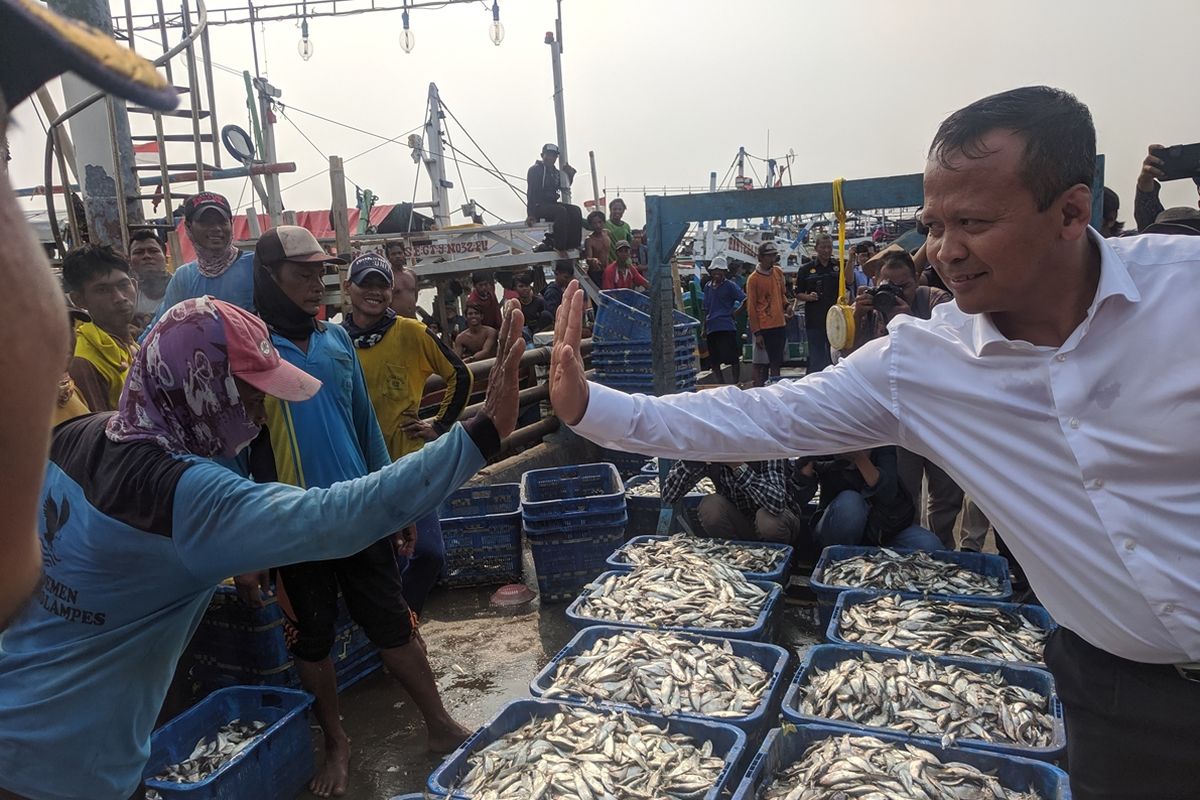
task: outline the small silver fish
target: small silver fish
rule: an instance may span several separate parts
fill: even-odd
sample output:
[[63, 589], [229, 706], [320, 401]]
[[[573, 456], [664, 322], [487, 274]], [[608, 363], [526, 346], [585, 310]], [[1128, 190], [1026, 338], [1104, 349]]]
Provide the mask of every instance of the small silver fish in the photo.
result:
[[723, 562], [743, 572], [768, 573], [778, 568], [786, 556], [786, 552], [777, 547], [757, 546], [753, 544], [731, 542], [726, 540], [677, 534], [673, 536], [626, 545], [622, 551], [627, 562], [635, 566], [656, 566], [678, 564], [681, 558], [698, 556], [704, 559]]
[[1003, 592], [1001, 578], [984, 575], [952, 562], [940, 560], [925, 552], [920, 551], [902, 554], [888, 548], [881, 548], [876, 551], [835, 561], [826, 566], [819, 580], [828, 585], [918, 592], [930, 594], [948, 594], [990, 596], [1001, 596]]
[[[626, 492], [626, 497], [650, 497], [657, 498], [661, 496], [661, 492], [658, 480], [649, 480], [628, 488]], [[716, 488], [711, 479], [706, 477], [699, 480], [689, 494], [716, 494]]]
[[187, 759], [165, 768], [152, 778], [157, 781], [181, 783], [196, 783], [208, 777], [230, 761], [236, 758], [258, 738], [266, 723], [262, 721], [243, 721], [235, 719], [218, 729], [214, 736], [201, 738]]

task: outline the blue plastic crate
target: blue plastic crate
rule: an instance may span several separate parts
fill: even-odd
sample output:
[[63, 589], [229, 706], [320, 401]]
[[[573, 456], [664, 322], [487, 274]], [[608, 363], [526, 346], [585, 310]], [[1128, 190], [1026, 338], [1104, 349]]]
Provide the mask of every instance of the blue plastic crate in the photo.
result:
[[915, 740], [938, 745], [941, 738], [904, 733], [896, 730], [822, 718], [801, 713], [799, 707], [801, 688], [807, 684], [809, 674], [815, 670], [828, 670], [849, 659], [860, 659], [865, 653], [875, 660], [911, 658], [915, 661], [927, 661], [946, 666], [954, 666], [982, 674], [992, 675], [998, 672], [1007, 683], [1030, 690], [1048, 698], [1050, 714], [1056, 719], [1052, 745], [1038, 749], [1009, 743], [993, 743], [963, 738], [957, 740], [955, 747], [1050, 761], [1060, 758], [1065, 753], [1065, 728], [1061, 704], [1058, 700], [1053, 678], [1049, 672], [1037, 668], [950, 657], [895, 653], [856, 646], [824, 644], [813, 647], [808, 651], [784, 698], [781, 711], [784, 718], [795, 724], [815, 722], [846, 729], [871, 732], [881, 731], [905, 735]]
[[[616, 289], [602, 292], [606, 300], [597, 306], [593, 335], [598, 341], [645, 340], [651, 339], [650, 298], [631, 289]], [[700, 321], [673, 309], [673, 329], [676, 337], [692, 334], [699, 328]]]
[[[754, 625], [749, 627], [740, 629], [691, 627], [687, 626], [663, 626], [658, 629], [713, 637], [751, 641], [768, 641], [773, 635], [775, 615], [783, 589], [779, 584], [763, 581], [750, 581], [768, 592], [767, 598]], [[566, 616], [575, 627], [580, 630], [597, 625], [639, 629], [652, 627], [641, 623], [596, 619], [584, 616], [579, 613], [579, 609], [591, 587], [585, 587], [583, 591], [566, 610]], [[611, 575], [629, 573], [630, 567], [617, 570], [610, 570], [596, 577], [594, 582], [598, 583]]]
[[[962, 595], [948, 594], [928, 595], [942, 599], [967, 600], [983, 599], [1006, 602], [1012, 595], [1012, 587], [1007, 559], [998, 555], [942, 550], [938, 551], [927, 551], [929, 555], [940, 560], [951, 562], [984, 575], [1001, 578], [1001, 593], [996, 595]], [[832, 562], [863, 554], [878, 552], [880, 547], [835, 545], [824, 548], [817, 564], [812, 573], [809, 584], [818, 599], [818, 613], [821, 629], [827, 629], [839, 593], [853, 589], [869, 589], [868, 587], [838, 586], [827, 584], [822, 580], [827, 565]], [[889, 547], [897, 553], [910, 553], [916, 551]]]
[[525, 519], [524, 524], [527, 535], [535, 536], [540, 534], [570, 532], [578, 529], [624, 527], [628, 525], [627, 508], [623, 507], [616, 510], [595, 512], [587, 511], [562, 514], [552, 519]]
[[[626, 482], [626, 501], [630, 522], [626, 532], [633, 536], [638, 537], [657, 532], [659, 516], [662, 508], [661, 498], [652, 496], [642, 497], [628, 495], [629, 489], [657, 480], [657, 473], [649, 474], [643, 473]], [[708, 494], [692, 491], [683, 498], [683, 507], [694, 530], [700, 530], [700, 521], [698, 511], [699, 505]], [[671, 531], [673, 533], [683, 531], [677, 520]]]
[[[147, 788], [157, 791], [164, 800], [290, 800], [301, 793], [314, 772], [313, 748], [305, 712], [314, 700], [307, 693], [285, 689], [237, 686], [216, 692], [154, 732], [151, 738], [151, 753], [143, 773]], [[223, 725], [235, 720], [267, 722], [267, 726], [256, 741], [206, 779], [190, 784], [156, 781], [151, 778], [167, 766], [187, 758], [201, 738], [212, 736]]]
[[623, 481], [640, 474], [648, 464], [653, 463], [648, 456], [641, 454], [605, 448], [602, 451], [602, 460], [614, 464]]
[[[944, 598], [938, 597], [928, 597], [917, 593], [899, 592], [881, 592], [852, 590], [843, 592], [839, 595], [826, 631], [826, 639], [832, 643], [853, 646], [865, 646], [844, 639], [839, 633], [842, 611], [853, 606], [884, 595], [896, 595], [905, 599], [927, 599], [941, 602]], [[1004, 602], [974, 599], [952, 601], [972, 605], [990, 607], [1023, 617], [1036, 626], [1048, 632], [1055, 630], [1058, 626], [1047, 610], [1038, 605], [1006, 603]], [[1044, 664], [1025, 662], [1010, 662], [986, 659], [977, 659], [966, 656], [954, 656], [958, 658], [967, 658], [987, 663], [1012, 663], [1021, 666], [1035, 666], [1044, 668]], [[874, 650], [904, 655], [923, 651], [908, 651], [898, 648], [868, 645]]]
[[499, 584], [520, 581], [522, 572], [520, 485], [513, 483], [467, 487], [454, 492], [442, 505], [439, 510], [446, 555], [446, 565], [439, 583], [451, 588]]
[[[605, 346], [598, 344], [594, 345], [590, 355], [592, 366], [600, 367], [619, 366], [642, 367], [653, 363], [655, 359], [649, 341], [645, 345], [639, 344], [632, 346], [626, 346], [630, 343], [623, 343], [619, 346]], [[673, 360], [677, 362], [689, 362], [697, 359], [697, 345], [693, 337], [687, 337], [677, 341], [673, 353]]]
[[[598, 371], [609, 373], [638, 375], [655, 373], [657, 365], [651, 357], [644, 360], [629, 360], [621, 358], [592, 355], [592, 366]], [[677, 355], [673, 360], [674, 366], [677, 373], [691, 371], [695, 371], [697, 364], [697, 358], [692, 352], [681, 356]]]
[[527, 532], [527, 538], [534, 563], [537, 581], [542, 602], [566, 602], [576, 597], [581, 589], [605, 569], [605, 561], [610, 553], [623, 542], [626, 520], [623, 515], [619, 524], [609, 528], [587, 527], [568, 530], [536, 533]]
[[884, 741], [910, 745], [931, 753], [943, 762], [961, 762], [994, 775], [1006, 789], [1023, 792], [1034, 791], [1045, 800], [1071, 800], [1068, 776], [1064, 771], [1047, 763], [1025, 758], [957, 749], [945, 749], [901, 734], [850, 730], [822, 724], [808, 723], [787, 730], [777, 729], [770, 731], [750, 764], [748, 771], [733, 795], [733, 800], [756, 800], [779, 771], [801, 760], [808, 748], [830, 737], [849, 735], [869, 735]]
[[[478, 730], [431, 774], [426, 788], [432, 797], [450, 797], [465, 800], [468, 796], [451, 788], [465, 774], [467, 761], [471, 754], [535, 719], [547, 717], [575, 707], [554, 702], [535, 700], [516, 700], [505, 706], [487, 723]], [[746, 738], [742, 731], [731, 725], [678, 717], [668, 718], [646, 712], [629, 712], [631, 717], [635, 717], [665, 728], [672, 734], [682, 734], [693, 738], [698, 745], [710, 740], [714, 756], [725, 758], [726, 766], [710, 790], [703, 795], [704, 800], [715, 800], [721, 794], [746, 748]]]
[[[763, 547], [778, 550], [780, 554], [780, 561], [778, 566], [770, 572], [764, 573], [745, 571], [741, 572], [748, 580], [757, 581], [767, 581], [783, 584], [788, 574], [793, 551], [791, 545], [786, 545], [767, 542], [734, 540], [729, 544], [739, 544], [755, 547]], [[608, 566], [614, 569], [626, 568], [630, 566], [626, 553], [630, 549], [654, 541], [660, 541], [670, 537], [655, 535], [644, 535], [633, 538], [611, 555], [607, 562]], [[637, 498], [629, 498], [630, 501]]]
[[610, 463], [595, 463], [534, 470], [523, 473], [521, 481], [521, 508], [526, 522], [548, 520], [564, 514], [579, 512], [613, 512], [625, 507], [624, 484], [615, 466]]
[[[761, 703], [752, 713], [742, 717], [724, 718], [710, 717], [699, 713], [679, 712], [670, 718], [697, 719], [731, 724], [743, 730], [750, 742], [777, 721], [779, 708], [786, 685], [784, 679], [791, 653], [783, 648], [772, 644], [680, 633], [673, 634], [692, 641], [706, 641], [720, 646], [728, 640], [735, 655], [751, 659], [771, 675]], [[585, 628], [578, 633], [531, 682], [530, 690], [534, 697], [541, 698], [550, 687], [562, 662], [568, 658], [581, 654], [594, 646], [598, 641], [631, 630], [615, 626], [599, 625]], [[554, 697], [554, 701], [596, 707], [606, 707], [659, 713], [657, 709], [640, 708], [628, 704], [608, 701], [593, 701], [586, 695]]]

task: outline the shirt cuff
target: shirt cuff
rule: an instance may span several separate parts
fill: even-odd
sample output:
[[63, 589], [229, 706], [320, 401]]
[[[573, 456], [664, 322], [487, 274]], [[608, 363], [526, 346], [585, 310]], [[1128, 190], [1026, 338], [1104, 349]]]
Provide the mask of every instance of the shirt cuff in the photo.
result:
[[479, 413], [462, 423], [465, 430], [484, 458], [489, 460], [499, 453], [501, 445], [501, 439], [491, 419], [483, 413]]
[[635, 405], [632, 396], [623, 392], [609, 388], [593, 382], [588, 382], [588, 405], [583, 417], [576, 425], [570, 426], [573, 431], [586, 438], [595, 442], [609, 442], [623, 440], [634, 417]]

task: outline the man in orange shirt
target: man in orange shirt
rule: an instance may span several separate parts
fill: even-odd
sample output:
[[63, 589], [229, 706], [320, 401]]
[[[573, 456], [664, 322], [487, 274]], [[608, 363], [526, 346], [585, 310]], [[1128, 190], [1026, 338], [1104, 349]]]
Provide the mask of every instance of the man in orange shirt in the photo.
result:
[[747, 280], [746, 291], [750, 330], [754, 338], [755, 345], [767, 353], [768, 365], [754, 364], [754, 386], [759, 387], [764, 386], [769, 378], [779, 378], [784, 357], [786, 342], [786, 323], [792, 312], [787, 303], [783, 271], [775, 264], [778, 260], [778, 249], [773, 241], [762, 242], [758, 249], [758, 264]]

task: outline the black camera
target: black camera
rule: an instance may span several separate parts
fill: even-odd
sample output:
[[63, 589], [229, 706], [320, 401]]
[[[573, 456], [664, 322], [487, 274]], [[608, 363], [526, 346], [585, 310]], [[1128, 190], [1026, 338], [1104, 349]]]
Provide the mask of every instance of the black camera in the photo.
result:
[[885, 316], [890, 316], [894, 311], [898, 301], [904, 301], [903, 289], [890, 283], [883, 283], [878, 286], [866, 289], [866, 293], [873, 297], [873, 305], [875, 309]]

